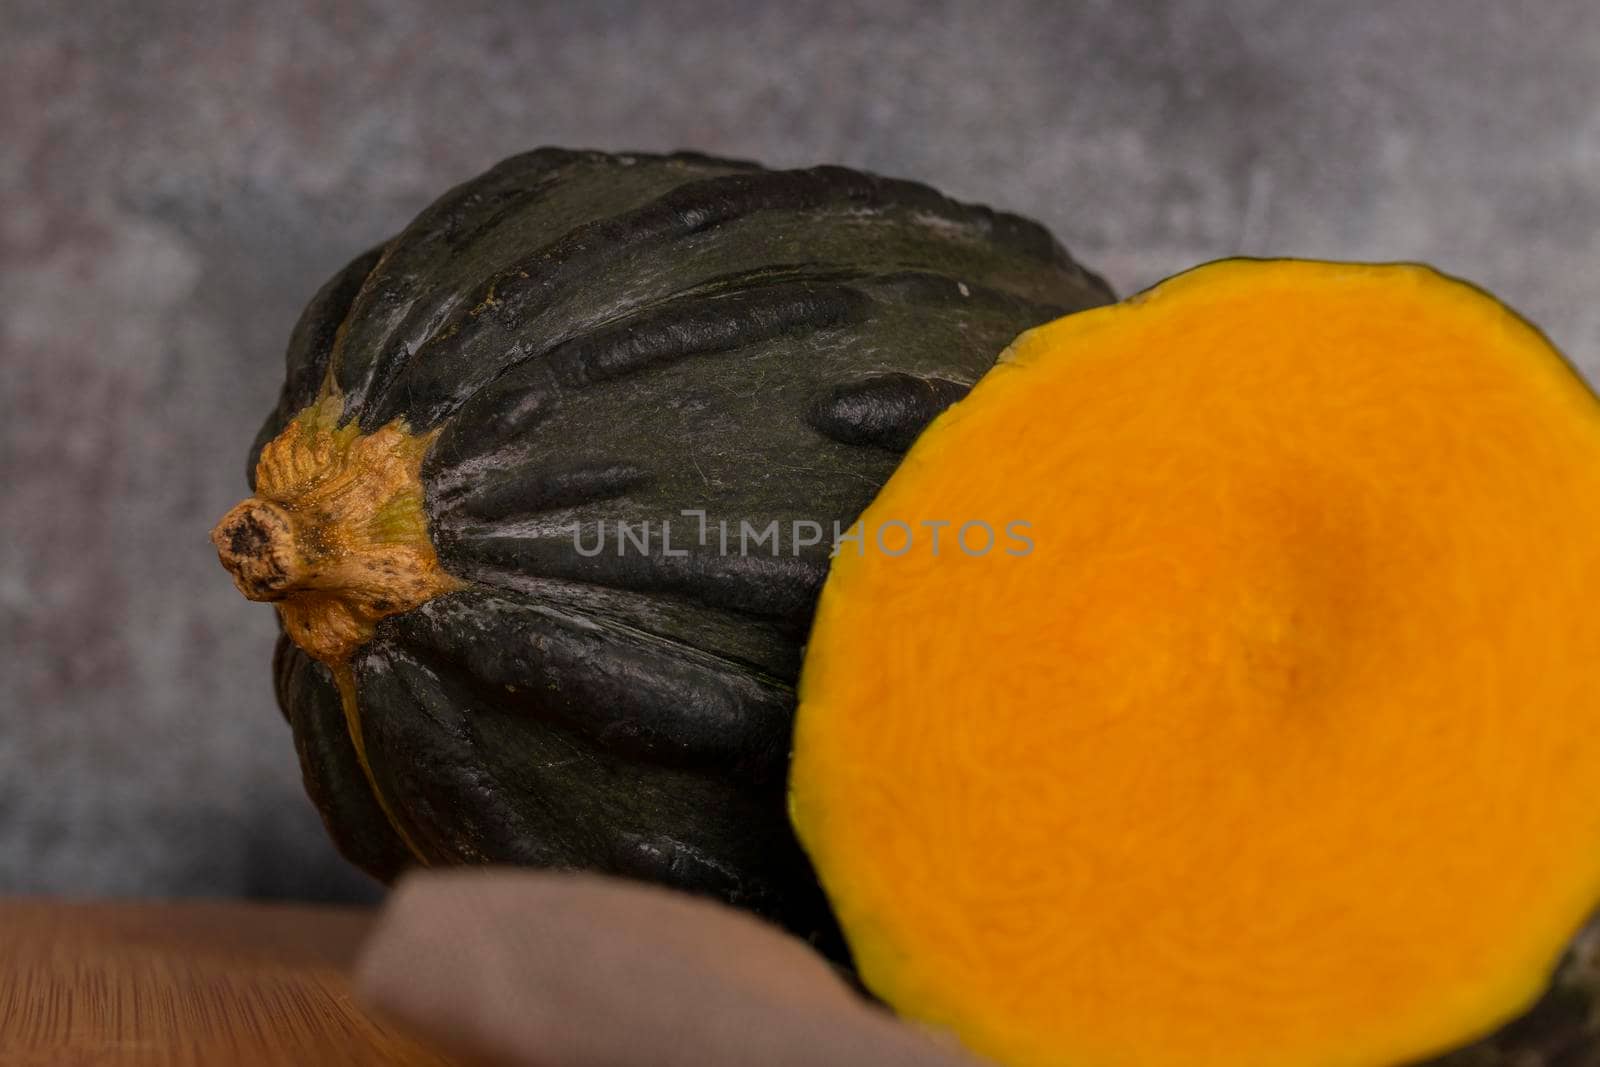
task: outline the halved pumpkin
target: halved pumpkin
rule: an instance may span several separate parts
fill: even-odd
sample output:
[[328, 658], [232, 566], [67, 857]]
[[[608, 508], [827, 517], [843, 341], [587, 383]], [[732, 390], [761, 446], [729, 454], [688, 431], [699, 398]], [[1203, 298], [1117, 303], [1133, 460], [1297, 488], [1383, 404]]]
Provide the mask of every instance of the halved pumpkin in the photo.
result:
[[1022, 335], [979, 385], [924, 432], [834, 560], [807, 649], [791, 779], [792, 817], [842, 923], [866, 984], [901, 1013], [952, 1029], [973, 1049], [1006, 1064], [1087, 1067], [1353, 1067], [1404, 1062], [1485, 1034], [1532, 1003], [1600, 891], [1600, 403], [1539, 332], [1481, 291], [1421, 266], [1239, 260], [1203, 266], [1119, 305], [1070, 316]]

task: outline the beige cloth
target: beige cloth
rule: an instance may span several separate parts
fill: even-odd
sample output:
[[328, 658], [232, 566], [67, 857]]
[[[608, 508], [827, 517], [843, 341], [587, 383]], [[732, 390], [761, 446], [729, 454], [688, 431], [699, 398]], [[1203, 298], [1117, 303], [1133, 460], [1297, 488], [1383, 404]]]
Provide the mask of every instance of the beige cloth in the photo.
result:
[[777, 929], [720, 904], [652, 887], [592, 876], [511, 871], [453, 871], [413, 875], [393, 893], [358, 965], [358, 989], [373, 1009], [452, 1051], [502, 1064], [552, 1067], [975, 1067], [951, 1042], [905, 1024], [856, 995], [810, 947]]

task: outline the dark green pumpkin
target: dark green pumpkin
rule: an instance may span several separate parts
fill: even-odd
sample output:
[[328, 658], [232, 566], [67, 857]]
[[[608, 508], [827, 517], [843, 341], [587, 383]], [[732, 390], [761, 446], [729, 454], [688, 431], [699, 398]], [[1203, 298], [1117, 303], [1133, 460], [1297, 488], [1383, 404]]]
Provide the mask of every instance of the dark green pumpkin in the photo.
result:
[[[394, 240], [351, 263], [315, 296], [291, 337], [286, 385], [250, 460], [332, 381], [365, 433], [401, 418], [415, 431], [439, 430], [422, 467], [427, 524], [441, 564], [465, 586], [384, 621], [350, 660], [371, 778], [427, 863], [495, 862], [595, 869], [709, 893], [814, 935], [829, 928], [825, 903], [787, 827], [783, 801], [794, 683], [835, 522], [846, 527], [873, 497], [919, 430], [974, 382], [1019, 331], [1112, 296], [1036, 223], [950, 200], [924, 186], [827, 166], [786, 172], [696, 155], [617, 155], [544, 149], [510, 159], [441, 197]], [[416, 861], [378, 803], [358, 762], [330, 670], [283, 637], [276, 653], [277, 697], [293, 729], [307, 788], [344, 855], [383, 880]], [[780, 550], [721, 551], [718, 522], [780, 523]], [[616, 537], [616, 521], [652, 524], [647, 552]], [[795, 549], [792, 521], [818, 522], [823, 542]], [[705, 511], [709, 537], [698, 545], [699, 520], [681, 511]], [[671, 522], [672, 555], [661, 544], [662, 521]]]

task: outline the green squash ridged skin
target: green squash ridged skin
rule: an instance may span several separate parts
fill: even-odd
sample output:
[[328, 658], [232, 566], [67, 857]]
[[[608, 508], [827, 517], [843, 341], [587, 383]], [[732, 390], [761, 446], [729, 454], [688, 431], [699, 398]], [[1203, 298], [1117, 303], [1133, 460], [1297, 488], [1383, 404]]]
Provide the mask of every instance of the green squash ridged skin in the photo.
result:
[[[412, 433], [438, 432], [421, 470], [429, 532], [443, 567], [466, 586], [385, 621], [351, 660], [370, 786], [351, 743], [331, 671], [282, 638], [276, 654], [277, 696], [294, 733], [308, 790], [344, 855], [385, 881], [416, 862], [407, 839], [429, 864], [502, 863], [608, 871], [711, 895], [780, 921], [836, 956], [843, 951], [819, 888], [786, 823], [784, 793], [799, 655], [826, 569], [833, 523], [849, 527], [924, 425], [973, 385], [1016, 334], [1064, 314], [1109, 302], [1113, 294], [1037, 223], [948, 199], [926, 186], [833, 167], [783, 171], [695, 154], [647, 155], [541, 149], [510, 159], [444, 195], [392, 241], [354, 260], [315, 295], [290, 339], [283, 396], [259, 435], [249, 461], [318, 395], [334, 389], [365, 433], [402, 418]], [[722, 553], [715, 532], [720, 521], [782, 524], [781, 552]], [[619, 521], [658, 527], [647, 551], [618, 552], [596, 532]], [[819, 523], [823, 543], [795, 548], [792, 522]], [[680, 511], [705, 511], [710, 544], [697, 545], [698, 522]], [[672, 521], [672, 554], [659, 542], [661, 520]]]

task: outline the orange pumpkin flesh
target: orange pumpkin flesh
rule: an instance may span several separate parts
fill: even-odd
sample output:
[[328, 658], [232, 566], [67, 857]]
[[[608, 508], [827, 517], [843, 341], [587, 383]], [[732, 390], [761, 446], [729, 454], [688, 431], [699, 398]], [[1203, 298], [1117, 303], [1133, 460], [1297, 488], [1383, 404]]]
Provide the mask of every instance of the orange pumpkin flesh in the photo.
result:
[[1347, 1067], [1397, 1063], [1463, 1043], [1515, 1015], [1536, 996], [1600, 889], [1600, 404], [1539, 333], [1482, 292], [1423, 267], [1229, 260], [1194, 270], [1120, 305], [1077, 314], [1024, 334], [974, 391], [926, 430], [834, 560], [806, 655], [791, 782], [792, 815], [846, 931], [865, 983], [902, 1014], [954, 1030], [969, 1047], [1006, 1065]]

